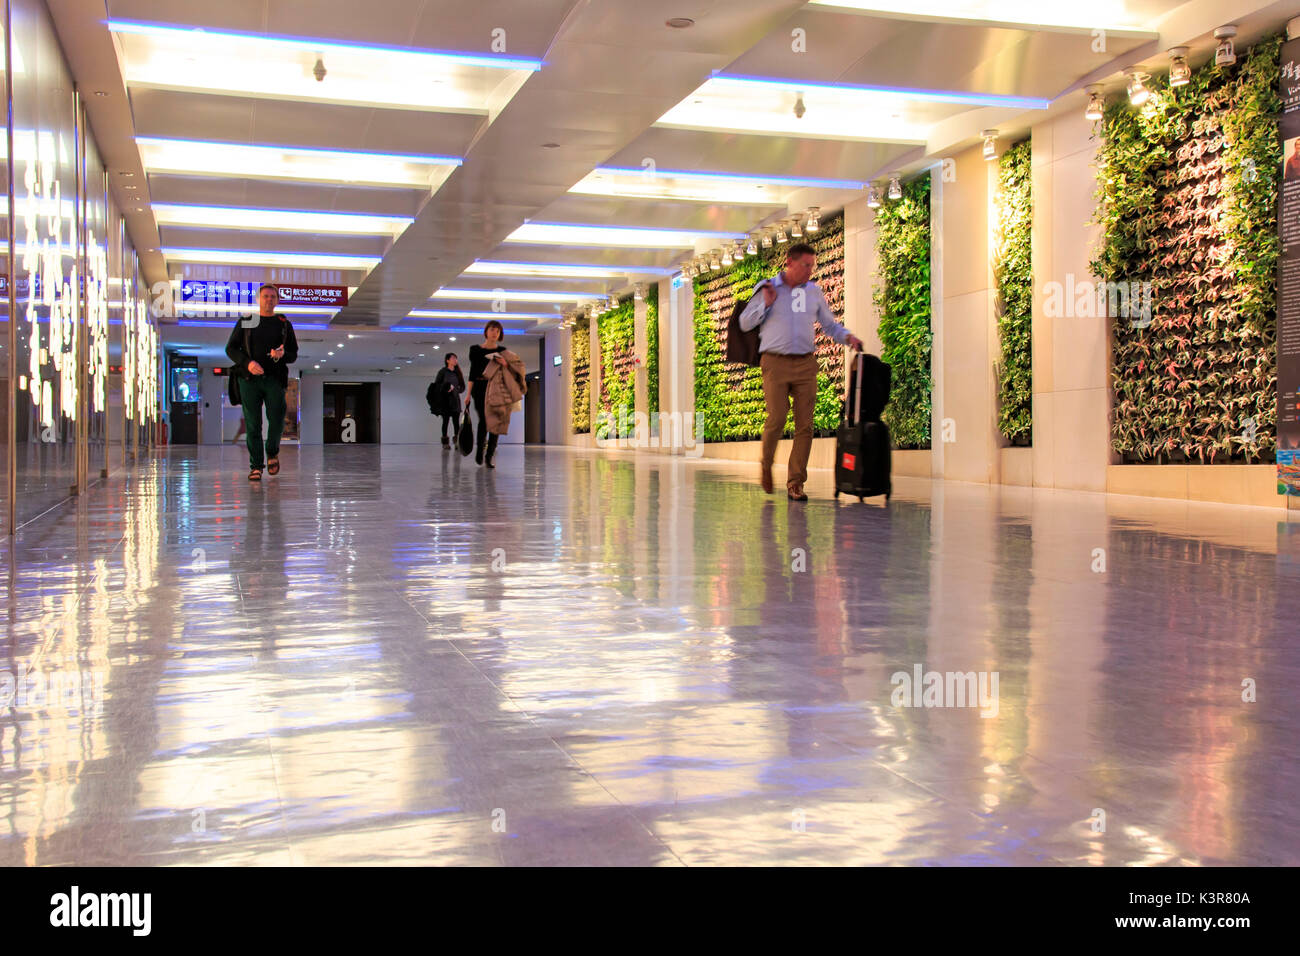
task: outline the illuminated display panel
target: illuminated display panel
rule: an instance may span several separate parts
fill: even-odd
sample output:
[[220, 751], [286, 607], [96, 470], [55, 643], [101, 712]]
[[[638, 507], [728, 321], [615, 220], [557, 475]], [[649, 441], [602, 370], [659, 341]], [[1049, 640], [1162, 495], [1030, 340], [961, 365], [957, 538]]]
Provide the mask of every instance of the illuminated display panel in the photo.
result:
[[85, 159], [84, 172], [85, 194], [84, 206], [85, 332], [86, 340], [84, 381], [87, 394], [83, 398], [82, 406], [87, 415], [86, 430], [88, 437], [88, 480], [95, 480], [107, 466], [108, 427], [107, 390], [109, 355], [109, 324], [108, 305], [110, 297], [108, 259], [108, 199], [103, 166], [93, 139], [88, 134], [84, 137]]
[[78, 380], [82, 366], [78, 360], [83, 322], [76, 225], [77, 162], [74, 87], [45, 6], [37, 0], [13, 0], [11, 47], [19, 53], [25, 69], [12, 77], [14, 229], [15, 237], [14, 268], [17, 393], [15, 407], [16, 520], [20, 525], [65, 499], [77, 482], [76, 441], [79, 401]]

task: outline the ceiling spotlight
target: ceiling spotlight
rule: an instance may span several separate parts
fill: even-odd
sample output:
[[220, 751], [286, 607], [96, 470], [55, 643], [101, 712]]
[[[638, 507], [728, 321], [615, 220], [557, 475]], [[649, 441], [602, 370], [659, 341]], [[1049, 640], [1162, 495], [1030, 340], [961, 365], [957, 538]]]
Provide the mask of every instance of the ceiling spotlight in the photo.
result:
[[738, 241], [734, 244], [733, 253], [733, 260], [738, 261], [742, 260], [747, 255], [746, 244]]
[[755, 255], [758, 251], [758, 245], [752, 233], [747, 242], [746, 251], [747, 255]]
[[1149, 78], [1149, 74], [1136, 70], [1129, 70], [1125, 73], [1130, 77], [1127, 89], [1130, 104], [1135, 107], [1142, 107], [1150, 99], [1150, 91], [1145, 85], [1145, 81]]
[[454, 342], [457, 340], [455, 336], [450, 336], [448, 341]]
[[797, 119], [801, 119], [806, 114], [806, 108], [801, 93], [799, 93], [793, 108], [793, 112]]
[[646, 283], [637, 283], [634, 289], [634, 299], [638, 301], [644, 301], [647, 290]]
[[317, 82], [323, 82], [327, 72], [321, 57], [318, 57], [313, 67], [312, 72]]
[[801, 221], [800, 217], [794, 217], [791, 219], [790, 238], [793, 239], [799, 239], [803, 237], [803, 233], [801, 227]]
[[785, 244], [788, 240], [784, 224], [779, 224], [775, 227], [776, 231], [775, 240], [777, 244]]
[[733, 260], [732, 259], [730, 247], [723, 247], [721, 254], [721, 266], [726, 267], [731, 265]]
[[764, 229], [761, 236], [761, 247], [764, 249], [769, 249], [773, 247], [773, 238], [770, 230]]
[[820, 226], [819, 221], [819, 207], [809, 207], [808, 214], [808, 220], [805, 228], [808, 233], [813, 233], [819, 231]]
[[870, 209], [879, 209], [882, 205], [879, 191], [874, 184], [869, 184], [867, 192], [867, 204]]
[[1086, 88], [1089, 96], [1088, 104], [1085, 113], [1085, 119], [1092, 121], [1101, 121], [1104, 116], [1104, 110], [1103, 87], [1099, 85], [1091, 85]]
[[695, 273], [695, 266], [693, 261], [684, 264], [682, 271], [683, 278], [689, 279], [694, 277]]
[[1188, 85], [1191, 79], [1191, 69], [1186, 59], [1188, 48], [1183, 46], [1170, 49], [1171, 65], [1169, 81], [1171, 87], [1176, 88]]
[[719, 257], [720, 250], [714, 249], [710, 254], [709, 267], [711, 271], [719, 271], [722, 266]]
[[1214, 37], [1220, 41], [1216, 49], [1215, 60], [1216, 66], [1223, 67], [1234, 65], [1236, 61], [1235, 46], [1232, 38], [1237, 35], [1237, 27], [1233, 25], [1227, 25], [1214, 30]]
[[895, 201], [903, 199], [903, 193], [899, 173], [895, 173], [891, 175], [887, 195], [889, 200]]
[[990, 161], [996, 158], [996, 141], [1000, 135], [997, 129], [985, 129], [980, 134], [983, 139], [983, 157], [986, 161]]

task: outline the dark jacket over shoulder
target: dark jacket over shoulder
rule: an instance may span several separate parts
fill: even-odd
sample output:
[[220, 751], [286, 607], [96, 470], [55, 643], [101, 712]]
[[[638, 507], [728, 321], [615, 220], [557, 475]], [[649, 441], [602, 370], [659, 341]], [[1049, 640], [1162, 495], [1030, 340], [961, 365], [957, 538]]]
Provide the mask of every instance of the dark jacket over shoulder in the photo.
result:
[[457, 396], [465, 390], [464, 379], [459, 369], [453, 370], [445, 367], [438, 372], [436, 379], [427, 389], [426, 398], [432, 413], [436, 415], [453, 415], [458, 406]]
[[[267, 317], [258, 315], [237, 321], [226, 346], [226, 353], [241, 378], [249, 378], [248, 366], [249, 360], [256, 360], [262, 367], [266, 376], [278, 382], [283, 387], [287, 387], [288, 377], [288, 365], [296, 361], [298, 354], [298, 347], [292, 324], [282, 315]], [[270, 358], [270, 351], [284, 345], [284, 356], [278, 361]]]

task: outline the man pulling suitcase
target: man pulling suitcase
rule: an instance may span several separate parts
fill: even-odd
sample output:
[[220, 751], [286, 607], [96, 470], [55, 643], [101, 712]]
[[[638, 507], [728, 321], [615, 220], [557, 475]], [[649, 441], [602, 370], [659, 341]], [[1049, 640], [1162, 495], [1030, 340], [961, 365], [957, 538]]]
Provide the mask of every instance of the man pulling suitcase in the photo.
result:
[[797, 242], [788, 248], [785, 266], [775, 278], [762, 281], [740, 317], [740, 329], [747, 332], [758, 327], [760, 339], [760, 361], [767, 415], [762, 441], [761, 484], [765, 493], [773, 492], [772, 464], [793, 401], [795, 431], [787, 472], [787, 491], [790, 501], [807, 501], [804, 487], [812, 439], [818, 368], [814, 347], [814, 322], [835, 341], [861, 351], [864, 343], [837, 322], [818, 286], [809, 280], [816, 265], [816, 251], [809, 245]]

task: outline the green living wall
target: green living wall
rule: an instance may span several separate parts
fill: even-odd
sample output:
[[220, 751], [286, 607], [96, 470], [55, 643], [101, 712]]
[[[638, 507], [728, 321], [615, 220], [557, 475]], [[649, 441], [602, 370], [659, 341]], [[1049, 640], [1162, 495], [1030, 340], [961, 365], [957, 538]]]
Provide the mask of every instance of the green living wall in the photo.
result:
[[646, 364], [647, 376], [647, 415], [653, 415], [660, 411], [659, 392], [659, 332], [658, 309], [658, 283], [650, 283], [646, 299], [646, 330], [647, 352]]
[[582, 318], [574, 325], [571, 335], [572, 394], [572, 426], [575, 434], [585, 434], [591, 431], [590, 369], [590, 337], [588, 319]]
[[[725, 362], [726, 327], [736, 299], [748, 299], [758, 281], [775, 275], [784, 264], [785, 244], [775, 245], [720, 271], [694, 279], [695, 410], [701, 419], [705, 441], [750, 440], [761, 437], [766, 418], [760, 369]], [[809, 242], [817, 252], [817, 265], [811, 280], [818, 284], [836, 318], [843, 323], [844, 236], [842, 215], [822, 221], [819, 231], [798, 241]], [[844, 392], [844, 349], [818, 329], [814, 344], [819, 366], [818, 389], [814, 417], [815, 434], [832, 434], [838, 423]], [[786, 434], [793, 431], [792, 416], [787, 421]]]
[[1164, 77], [1151, 81], [1151, 100], [1139, 110], [1123, 100], [1109, 105], [1100, 129], [1098, 219], [1104, 232], [1092, 272], [1113, 285], [1103, 290], [1112, 333], [1113, 448], [1129, 462], [1271, 462], [1276, 440], [1275, 280], [1278, 252], [1276, 212], [1281, 153], [1277, 128], [1280, 36], [1260, 41], [1232, 67], [1207, 66], [1195, 72], [1189, 85], [1172, 90]]
[[998, 428], [1013, 445], [1029, 445], [1032, 432], [1032, 357], [1031, 342], [1033, 282], [1031, 256], [1032, 212], [1031, 173], [1032, 141], [1026, 140], [1009, 148], [999, 159], [997, 215], [997, 242], [994, 261], [994, 271], [998, 294], [998, 327], [1000, 342]]
[[598, 317], [598, 331], [601, 362], [599, 410], [596, 432], [598, 438], [626, 437], [632, 434], [635, 408], [635, 339], [634, 300], [629, 297], [612, 309]]
[[931, 228], [930, 223], [930, 180], [928, 174], [904, 185], [901, 200], [886, 200], [876, 214], [879, 283], [873, 298], [881, 316], [877, 334], [882, 344], [881, 358], [891, 366], [892, 384], [890, 401], [883, 416], [898, 449], [924, 449], [930, 446], [932, 397], [931, 354], [932, 343], [930, 269]]

